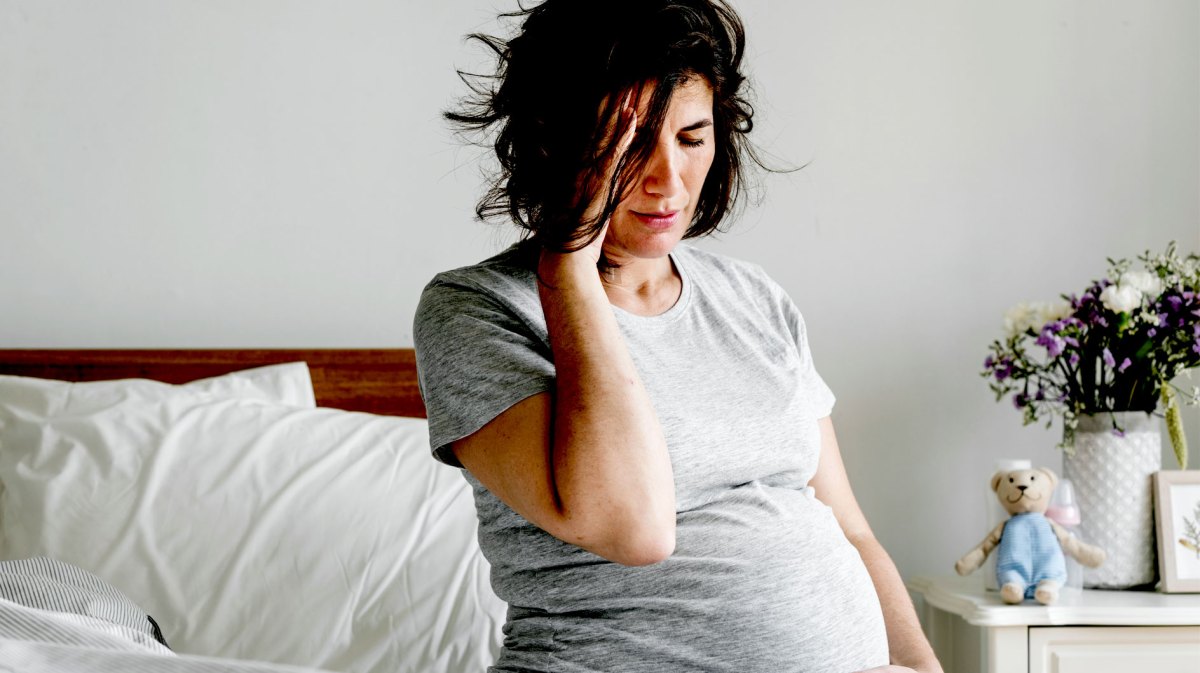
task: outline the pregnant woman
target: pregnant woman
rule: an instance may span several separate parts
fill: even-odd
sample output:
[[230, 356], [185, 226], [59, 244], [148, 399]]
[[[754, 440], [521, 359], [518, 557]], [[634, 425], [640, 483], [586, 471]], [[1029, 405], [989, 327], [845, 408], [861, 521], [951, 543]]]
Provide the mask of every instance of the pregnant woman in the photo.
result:
[[752, 123], [740, 68], [744, 45], [742, 24], [732, 9], [718, 0], [548, 0], [516, 13], [521, 29], [509, 40], [477, 34], [499, 57], [494, 76], [465, 78], [476, 97], [446, 116], [466, 129], [493, 132], [501, 174], [477, 207], [481, 217], [502, 216], [524, 229], [522, 241], [489, 260], [437, 275], [425, 289], [414, 322], [415, 347], [436, 459], [463, 469], [476, 497], [481, 548], [491, 564], [494, 591], [509, 604], [503, 649], [491, 671], [578, 673], [942, 671], [922, 634], [896, 568], [874, 537], [850, 489], [830, 418], [835, 397], [815, 370], [802, 315], [784, 291], [757, 266], [684, 244], [717, 229], [738, 195], [745, 161], [755, 159], [746, 137]]

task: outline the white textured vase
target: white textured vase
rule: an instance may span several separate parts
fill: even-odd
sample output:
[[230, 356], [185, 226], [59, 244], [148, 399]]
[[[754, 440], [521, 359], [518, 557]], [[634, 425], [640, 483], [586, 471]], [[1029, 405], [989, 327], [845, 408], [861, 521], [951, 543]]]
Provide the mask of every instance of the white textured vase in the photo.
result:
[[[1121, 589], [1150, 584], [1156, 580], [1156, 545], [1151, 486], [1151, 476], [1161, 468], [1161, 433], [1156, 418], [1144, 412], [1117, 412], [1080, 417], [1074, 444], [1074, 452], [1064, 455], [1064, 473], [1074, 484], [1081, 514], [1080, 537], [1086, 542], [1104, 549], [1108, 555], [1100, 568], [1084, 568], [1083, 583], [1085, 588]], [[1124, 436], [1115, 435], [1112, 431], [1114, 414], [1119, 426], [1124, 428]]]

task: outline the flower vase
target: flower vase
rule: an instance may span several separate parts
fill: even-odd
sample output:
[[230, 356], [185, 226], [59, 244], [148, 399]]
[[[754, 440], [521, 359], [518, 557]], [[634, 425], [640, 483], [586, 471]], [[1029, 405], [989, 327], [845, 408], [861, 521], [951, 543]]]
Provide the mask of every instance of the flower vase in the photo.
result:
[[[1079, 416], [1073, 451], [1064, 454], [1064, 473], [1074, 484], [1081, 515], [1080, 534], [1083, 540], [1104, 549], [1108, 556], [1099, 568], [1084, 568], [1083, 583], [1084, 588], [1121, 589], [1153, 584], [1156, 578], [1156, 543], [1152, 501], [1151, 476], [1161, 469], [1161, 432], [1155, 418], [1144, 412], [1117, 412]], [[1123, 433], [1113, 432], [1113, 416]]]

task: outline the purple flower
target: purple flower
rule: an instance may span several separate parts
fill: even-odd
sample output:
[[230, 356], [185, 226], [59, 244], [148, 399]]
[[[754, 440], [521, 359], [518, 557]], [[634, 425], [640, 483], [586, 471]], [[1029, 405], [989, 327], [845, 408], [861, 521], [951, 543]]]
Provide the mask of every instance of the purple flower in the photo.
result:
[[1182, 328], [1193, 322], [1191, 316], [1200, 316], [1200, 309], [1195, 308], [1195, 292], [1184, 292], [1180, 295], [1177, 290], [1168, 290], [1173, 294], [1164, 294], [1156, 304], [1160, 326], [1175, 328]]
[[1072, 366], [1076, 365], [1079, 361], [1081, 357], [1076, 353], [1071, 353], [1068, 359], [1070, 365]]
[[990, 354], [985, 360], [984, 367], [989, 369], [993, 367], [995, 360]]
[[1055, 335], [1051, 330], [1047, 329], [1042, 332], [1036, 343], [1047, 348], [1049, 357], [1053, 358], [1058, 356], [1062, 353], [1065, 343], [1063, 339]]
[[1066, 344], [1071, 346], [1077, 349], [1080, 345], [1079, 341], [1073, 337], [1063, 337], [1063, 339], [1066, 343]]
[[1124, 431], [1123, 431], [1119, 429], [1115, 428], [1112, 430], [1112, 434], [1118, 437], [1124, 437], [1125, 435]]
[[1008, 378], [1014, 373], [1013, 360], [1005, 355], [997, 364], [1001, 366], [995, 370], [995, 377], [997, 381], [1003, 381]]
[[1157, 332], [1157, 328], [1151, 328], [1148, 332], [1148, 336], [1151, 337], [1151, 338], [1155, 336]]
[[1123, 360], [1121, 364], [1117, 369], [1118, 373], [1122, 373], [1132, 364], [1131, 359], [1127, 357]]
[[1114, 358], [1111, 352], [1108, 348], [1104, 348], [1102, 355], [1105, 365], [1110, 367], [1114, 367], [1116, 363]]
[[1028, 405], [1028, 396], [1023, 393], [1017, 393], [1013, 398], [1013, 403], [1015, 408], [1020, 409]]

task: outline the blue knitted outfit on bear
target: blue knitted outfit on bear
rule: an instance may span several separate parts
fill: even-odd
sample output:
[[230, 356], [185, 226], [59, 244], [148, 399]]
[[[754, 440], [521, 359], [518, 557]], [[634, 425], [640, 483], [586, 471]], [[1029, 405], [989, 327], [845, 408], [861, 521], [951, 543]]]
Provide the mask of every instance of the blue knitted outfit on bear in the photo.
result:
[[1000, 587], [1010, 583], [1016, 583], [1023, 587], [1025, 598], [1032, 598], [1039, 582], [1048, 579], [1058, 582], [1060, 586], [1066, 583], [1067, 575], [1065, 561], [1061, 546], [1047, 518], [1041, 513], [1029, 512], [1012, 516], [1006, 523], [997, 552], [996, 564], [997, 580]]

